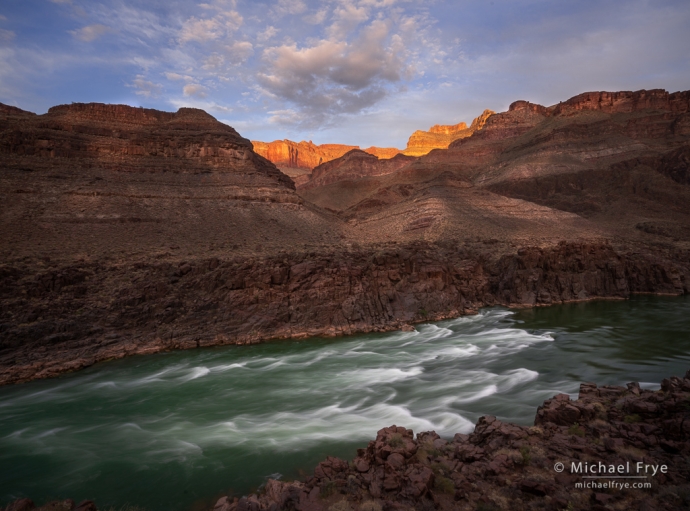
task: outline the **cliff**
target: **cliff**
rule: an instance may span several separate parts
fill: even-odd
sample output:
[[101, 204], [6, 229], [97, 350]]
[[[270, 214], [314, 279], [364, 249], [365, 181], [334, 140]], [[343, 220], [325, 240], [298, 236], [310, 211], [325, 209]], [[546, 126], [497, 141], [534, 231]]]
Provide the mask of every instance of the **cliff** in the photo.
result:
[[[316, 145], [311, 142], [295, 142], [287, 140], [268, 142], [252, 141], [255, 151], [281, 168], [296, 169], [312, 169], [322, 164], [333, 160], [342, 156], [353, 149], [360, 149], [359, 146], [352, 146], [337, 144], [328, 144]], [[390, 158], [401, 152], [394, 148], [380, 148], [371, 146], [363, 151], [381, 158]]]
[[407, 147], [402, 153], [409, 156], [422, 156], [427, 154], [434, 149], [445, 149], [455, 140], [462, 139], [470, 136], [483, 128], [487, 120], [494, 112], [490, 110], [485, 110], [480, 116], [474, 119], [469, 128], [464, 122], [452, 126], [444, 125], [436, 125], [431, 127], [429, 131], [415, 131], [408, 140]]
[[0, 266], [0, 384], [15, 383], [87, 367], [99, 361], [132, 355], [216, 345], [256, 343], [267, 339], [341, 335], [398, 329], [409, 323], [446, 319], [472, 313], [484, 305], [535, 306], [602, 297], [625, 298], [634, 293], [690, 293], [690, 251], [642, 252], [639, 247], [625, 252], [606, 244], [563, 243], [549, 248], [527, 247], [517, 249], [497, 242], [463, 245], [452, 242], [379, 245], [371, 248], [323, 250], [319, 252], [297, 252], [287, 245], [281, 253], [264, 257], [205, 257], [151, 258], [131, 261], [76, 261], [66, 266], [47, 262], [35, 267], [23, 261]]

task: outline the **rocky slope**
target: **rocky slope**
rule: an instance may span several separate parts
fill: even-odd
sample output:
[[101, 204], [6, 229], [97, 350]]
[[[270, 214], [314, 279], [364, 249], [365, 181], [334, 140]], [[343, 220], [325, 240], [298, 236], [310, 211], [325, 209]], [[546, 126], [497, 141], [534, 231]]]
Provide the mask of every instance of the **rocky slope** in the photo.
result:
[[408, 140], [406, 148], [403, 152], [403, 154], [416, 157], [425, 155], [435, 149], [446, 149], [453, 141], [465, 138], [470, 136], [483, 128], [488, 118], [496, 112], [487, 109], [478, 117], [473, 120], [469, 128], [467, 127], [466, 123], [462, 122], [456, 125], [436, 125], [431, 127], [429, 131], [415, 131]]
[[296, 183], [299, 188], [304, 190], [322, 186], [341, 181], [358, 179], [369, 176], [378, 176], [392, 173], [408, 165], [415, 158], [399, 154], [387, 160], [357, 149], [353, 149], [341, 157], [317, 166], [306, 180], [301, 180]]
[[[659, 391], [644, 390], [635, 382], [622, 386], [598, 386], [593, 383], [581, 383], [578, 399], [572, 400], [568, 394], [555, 395], [538, 408], [533, 427], [505, 423], [492, 416], [480, 417], [472, 434], [457, 434], [451, 439], [442, 439], [433, 431], [414, 434], [411, 430], [395, 425], [381, 429], [367, 447], [359, 449], [353, 461], [329, 457], [317, 465], [312, 475], [301, 481], [279, 481], [270, 479], [260, 493], [241, 497], [223, 496], [215, 503], [214, 511], [327, 511], [456, 510], [583, 510], [604, 511], [618, 509], [653, 511], [686, 509], [690, 503], [690, 441], [690, 374], [689, 370], [684, 378], [674, 377], [663, 380]], [[40, 507], [39, 511], [67, 510], [78, 511], [97, 511], [95, 502], [85, 501], [76, 506], [72, 500], [50, 502]], [[9, 504], [4, 511], [30, 511], [37, 508], [30, 499], [22, 499]]]
[[679, 510], [690, 505], [690, 467], [687, 462], [690, 450], [690, 374], [690, 370], [683, 378], [673, 377], [663, 381], [659, 391], [642, 390], [638, 383], [598, 387], [593, 383], [581, 383], [578, 399], [573, 401], [566, 393], [557, 395], [538, 408], [533, 428], [504, 423], [492, 416], [480, 417], [471, 435], [457, 434], [452, 440], [441, 439], [434, 431], [415, 434], [410, 430], [396, 425], [379, 430], [376, 438], [350, 462], [331, 456], [317, 466], [312, 477], [296, 482], [269, 480], [261, 494], [232, 499], [226, 496], [219, 499], [213, 511], [275, 510], [292, 509], [299, 511], [448, 510], [593, 510], [634, 509], [644, 511]]

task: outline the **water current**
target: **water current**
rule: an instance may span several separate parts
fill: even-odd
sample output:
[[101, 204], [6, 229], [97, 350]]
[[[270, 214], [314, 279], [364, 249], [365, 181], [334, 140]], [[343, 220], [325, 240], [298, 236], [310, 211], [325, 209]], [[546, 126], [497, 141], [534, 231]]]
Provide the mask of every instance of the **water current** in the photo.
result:
[[268, 477], [300, 478], [329, 454], [351, 459], [382, 427], [397, 424], [419, 431], [434, 430], [444, 437], [470, 432], [479, 416], [487, 414], [524, 425], [532, 423], [537, 406], [558, 392], [576, 396], [581, 381], [615, 385], [637, 380], [646, 388], [656, 388], [663, 377], [684, 374], [690, 367], [690, 296], [675, 298], [643, 296], [627, 301], [598, 301], [524, 310], [484, 309], [478, 315], [417, 326], [417, 331], [353, 336], [344, 338], [273, 342], [254, 346], [212, 348], [134, 357], [106, 363], [59, 378], [0, 388], [0, 505], [26, 495], [38, 503], [55, 498], [94, 499], [101, 510], [131, 504], [151, 511], [209, 509], [217, 496], [231, 492], [239, 496], [262, 485]]

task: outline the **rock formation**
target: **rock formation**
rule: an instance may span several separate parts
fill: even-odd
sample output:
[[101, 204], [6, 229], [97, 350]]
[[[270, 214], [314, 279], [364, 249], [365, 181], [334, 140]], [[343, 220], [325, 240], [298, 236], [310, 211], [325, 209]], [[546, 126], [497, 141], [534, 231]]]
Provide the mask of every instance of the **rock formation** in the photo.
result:
[[[269, 143], [257, 141], [252, 141], [256, 153], [271, 161], [278, 167], [289, 171], [293, 169], [305, 169], [310, 170], [322, 164], [340, 157], [354, 149], [360, 149], [359, 146], [353, 146], [337, 144], [328, 144], [316, 145], [311, 142], [300, 141], [299, 143], [287, 140], [277, 140]], [[397, 148], [380, 148], [371, 146], [363, 151], [381, 158], [391, 158], [400, 152]]]
[[322, 164], [313, 169], [307, 180], [302, 180], [296, 183], [300, 189], [306, 189], [318, 187], [345, 180], [354, 180], [369, 176], [378, 176], [392, 173], [409, 164], [415, 158], [399, 154], [389, 159], [382, 159], [372, 154], [357, 149], [353, 149], [341, 157]]
[[245, 509], [315, 511], [339, 509], [354, 511], [420, 509], [461, 510], [511, 510], [561, 509], [603, 511], [612, 509], [675, 510], [687, 507], [690, 502], [690, 468], [686, 461], [690, 453], [690, 408], [690, 374], [689, 370], [684, 378], [665, 379], [659, 391], [642, 390], [635, 381], [624, 386], [598, 386], [593, 383], [581, 383], [578, 400], [571, 400], [568, 394], [558, 394], [538, 408], [533, 428], [505, 423], [492, 416], [480, 417], [472, 434], [457, 434], [450, 440], [442, 439], [433, 431], [415, 434], [410, 430], [396, 425], [378, 430], [377, 437], [350, 462], [331, 457], [317, 465], [312, 476], [297, 482], [268, 481], [263, 493], [240, 498], [220, 497], [213, 511], [236, 511]]
[[466, 123], [462, 122], [456, 125], [438, 125], [432, 126], [428, 132], [419, 130], [414, 132], [408, 140], [407, 147], [402, 153], [409, 156], [422, 156], [427, 154], [434, 149], [446, 149], [453, 141], [471, 136], [474, 133], [482, 129], [489, 117], [496, 112], [487, 109], [478, 117], [474, 119], [469, 128], [467, 127]]

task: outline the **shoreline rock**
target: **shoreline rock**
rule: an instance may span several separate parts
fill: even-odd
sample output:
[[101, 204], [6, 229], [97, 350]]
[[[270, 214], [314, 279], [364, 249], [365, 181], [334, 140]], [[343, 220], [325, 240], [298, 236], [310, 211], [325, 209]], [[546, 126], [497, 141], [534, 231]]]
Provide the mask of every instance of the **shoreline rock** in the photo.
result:
[[[411, 430], [395, 425], [381, 429], [365, 449], [358, 449], [357, 457], [349, 462], [331, 456], [316, 466], [313, 476], [297, 482], [268, 481], [262, 493], [239, 498], [221, 497], [214, 507], [214, 511], [329, 511], [478, 510], [610, 510], [614, 509], [649, 510], [676, 510], [690, 505], [690, 393], [690, 369], [683, 378], [673, 377], [663, 380], [659, 391], [644, 390], [635, 382], [622, 386], [598, 386], [593, 383], [582, 383], [577, 401], [562, 393], [547, 400], [537, 410], [534, 426], [528, 427], [505, 423], [492, 416], [480, 417], [472, 434], [457, 434], [449, 442], [432, 431], [415, 434]], [[620, 488], [634, 483], [648, 485], [648, 488]]]
[[0, 301], [5, 319], [0, 322], [0, 384], [19, 383], [81, 369], [102, 361], [132, 355], [219, 345], [242, 345], [277, 339], [346, 335], [403, 329], [407, 324], [448, 319], [474, 313], [483, 306], [532, 307], [601, 298], [625, 299], [636, 293], [687, 294], [690, 281], [690, 253], [623, 253], [604, 243], [563, 243], [547, 248], [527, 247], [508, 254], [494, 246], [483, 249], [466, 245], [414, 243], [348, 252], [285, 253], [275, 257], [169, 261], [129, 265], [83, 263], [61, 266], [51, 263], [37, 267], [21, 264], [0, 266]]

